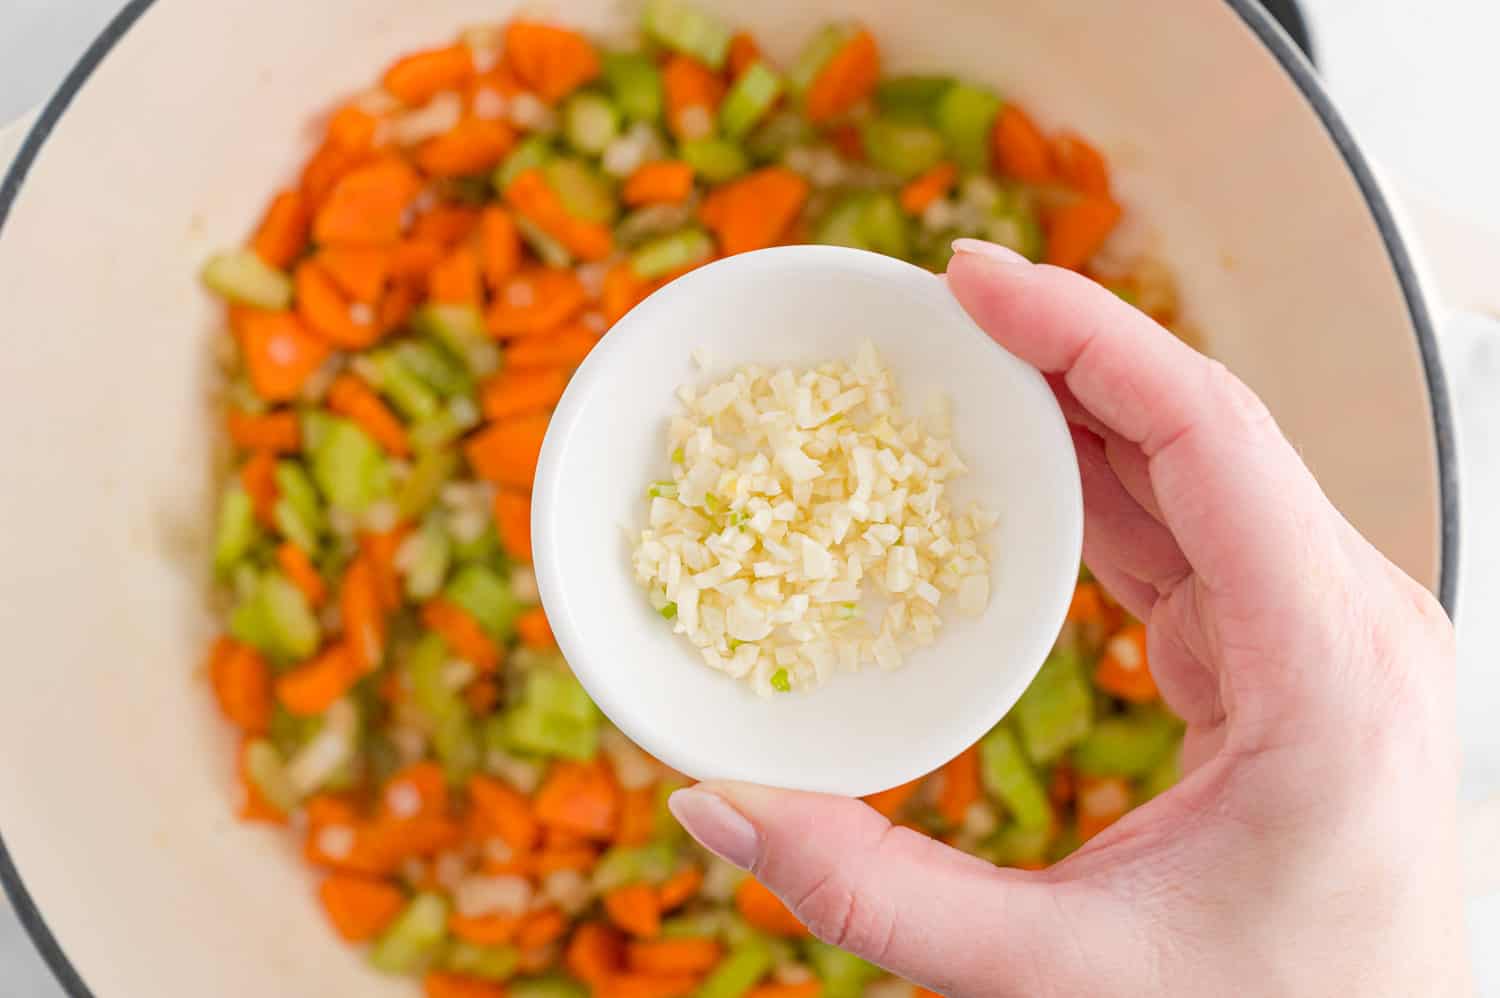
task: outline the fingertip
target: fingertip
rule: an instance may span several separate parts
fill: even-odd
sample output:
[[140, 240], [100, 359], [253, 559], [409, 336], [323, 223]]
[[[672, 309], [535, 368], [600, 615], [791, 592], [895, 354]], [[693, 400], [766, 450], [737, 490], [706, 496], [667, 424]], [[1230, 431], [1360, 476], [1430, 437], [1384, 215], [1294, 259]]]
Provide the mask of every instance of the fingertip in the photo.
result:
[[755, 863], [761, 851], [760, 835], [754, 824], [747, 818], [724, 796], [701, 784], [695, 787], [678, 790], [669, 796], [667, 803], [670, 812], [702, 846], [726, 861], [743, 869], [750, 869]]

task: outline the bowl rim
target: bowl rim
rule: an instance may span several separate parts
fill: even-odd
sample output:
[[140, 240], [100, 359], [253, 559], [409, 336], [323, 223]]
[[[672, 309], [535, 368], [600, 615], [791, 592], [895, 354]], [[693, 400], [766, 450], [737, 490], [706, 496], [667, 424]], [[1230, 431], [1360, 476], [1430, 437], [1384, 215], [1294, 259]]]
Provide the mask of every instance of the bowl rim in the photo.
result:
[[[1274, 57], [1321, 122], [1360, 190], [1381, 238], [1405, 300], [1421, 354], [1432, 420], [1438, 476], [1440, 521], [1438, 598], [1450, 617], [1455, 613], [1460, 560], [1459, 487], [1454, 414], [1431, 311], [1408, 246], [1372, 169], [1313, 66], [1284, 29], [1274, 21], [1257, 0], [1223, 0]], [[129, 0], [89, 46], [44, 107], [0, 184], [0, 234], [36, 157], [68, 107], [102, 61], [157, 0]], [[0, 883], [23, 927], [68, 998], [97, 998], [73, 965], [29, 893], [0, 834]]]

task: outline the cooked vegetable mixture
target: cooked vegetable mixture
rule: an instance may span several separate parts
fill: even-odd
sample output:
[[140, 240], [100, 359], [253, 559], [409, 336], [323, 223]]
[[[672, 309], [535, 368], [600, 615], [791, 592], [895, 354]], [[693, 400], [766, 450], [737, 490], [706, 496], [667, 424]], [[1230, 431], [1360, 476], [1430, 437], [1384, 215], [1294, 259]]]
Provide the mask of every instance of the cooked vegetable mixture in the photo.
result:
[[[572, 371], [612, 323], [658, 286], [715, 257], [808, 240], [869, 248], [942, 269], [953, 236], [980, 236], [1094, 276], [1167, 323], [1175, 320], [1172, 287], [1157, 264], [1119, 261], [1105, 242], [1120, 219], [1104, 158], [1077, 135], [1044, 133], [1005, 95], [943, 76], [882, 77], [877, 39], [856, 24], [826, 27], [788, 64], [763, 55], [753, 38], [678, 0], [652, 0], [645, 9], [639, 48], [611, 50], [564, 26], [520, 20], [397, 60], [374, 90], [337, 109], [299, 179], [273, 198], [248, 246], [212, 258], [202, 277], [226, 301], [233, 342], [225, 410], [234, 466], [222, 493], [213, 557], [225, 614], [207, 666], [220, 709], [242, 735], [238, 764], [245, 819], [280, 823], [299, 839], [332, 928], [381, 971], [419, 978], [429, 998], [672, 998], [832, 998], [913, 992], [858, 959], [815, 941], [767, 889], [696, 849], [669, 817], [663, 801], [683, 781], [608, 727], [558, 655], [530, 573], [529, 492], [548, 416]], [[1174, 779], [1180, 725], [1157, 702], [1142, 631], [1084, 574], [1057, 649], [1009, 718], [936, 774], [869, 799], [885, 815], [999, 864], [1034, 867], [1056, 860]]]

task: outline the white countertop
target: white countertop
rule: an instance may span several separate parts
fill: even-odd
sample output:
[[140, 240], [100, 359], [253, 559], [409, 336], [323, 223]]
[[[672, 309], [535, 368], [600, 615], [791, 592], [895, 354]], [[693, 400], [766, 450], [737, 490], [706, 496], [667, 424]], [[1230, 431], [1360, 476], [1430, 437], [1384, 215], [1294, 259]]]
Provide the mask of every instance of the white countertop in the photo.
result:
[[[1500, 4], [1458, 0], [1304, 0], [1329, 88], [1365, 147], [1403, 194], [1420, 235], [1449, 248], [1448, 273], [1438, 275], [1454, 306], [1476, 303], [1479, 291], [1500, 286], [1500, 187], [1494, 180], [1500, 160], [1500, 130], [1494, 126], [1493, 99], [1500, 91], [1500, 60], [1495, 57], [1494, 40], [1500, 37]], [[1500, 604], [1500, 522], [1487, 514], [1500, 506], [1500, 320], [1454, 311], [1441, 322], [1441, 339], [1459, 418], [1462, 511], [1459, 625], [1459, 727], [1466, 751], [1462, 794], [1471, 809], [1500, 795], [1500, 670], [1487, 627], [1488, 611]], [[85, 48], [123, 4], [123, 0], [0, 0], [0, 126], [46, 100]], [[1468, 905], [1480, 994], [1500, 997], [1500, 870], [1487, 865]], [[58, 998], [62, 994], [5, 905], [0, 905], [0, 993], [17, 998]], [[1466, 846], [1476, 865], [1500, 851], [1500, 811], [1493, 811]]]

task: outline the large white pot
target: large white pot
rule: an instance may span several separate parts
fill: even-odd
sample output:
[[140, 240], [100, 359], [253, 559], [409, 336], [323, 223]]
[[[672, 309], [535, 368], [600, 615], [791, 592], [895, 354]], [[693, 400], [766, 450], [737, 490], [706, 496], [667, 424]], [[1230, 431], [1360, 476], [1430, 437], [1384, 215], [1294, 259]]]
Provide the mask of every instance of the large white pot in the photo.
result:
[[[335, 98], [363, 87], [396, 52], [449, 38], [458, 26], [505, 16], [505, 0], [134, 0], [99, 41], [44, 114], [0, 191], [0, 441], [0, 631], [7, 645], [0, 695], [1, 878], [70, 993], [164, 998], [412, 994], [410, 983], [380, 981], [330, 935], [312, 900], [312, 884], [285, 837], [231, 818], [230, 736], [213, 711], [197, 665], [208, 632], [202, 552], [210, 493], [210, 335], [221, 312], [200, 292], [194, 274], [207, 251], [242, 238], [273, 183], [288, 176], [313, 141], [312, 116]], [[1216, 353], [1261, 392], [1342, 510], [1382, 549], [1451, 604], [1456, 573], [1456, 497], [1450, 412], [1426, 308], [1400, 238], [1368, 170], [1306, 65], [1249, 0], [1154, 0], [1150, 12], [1111, 0], [757, 2], [717, 2], [781, 52], [830, 16], [859, 16], [876, 30], [897, 68], [941, 68], [993, 83], [1052, 122], [1068, 122], [1107, 147], [1131, 211], [1148, 220], [1183, 279], [1189, 309]], [[555, 13], [590, 28], [620, 19], [614, 0], [573, 0]]]

